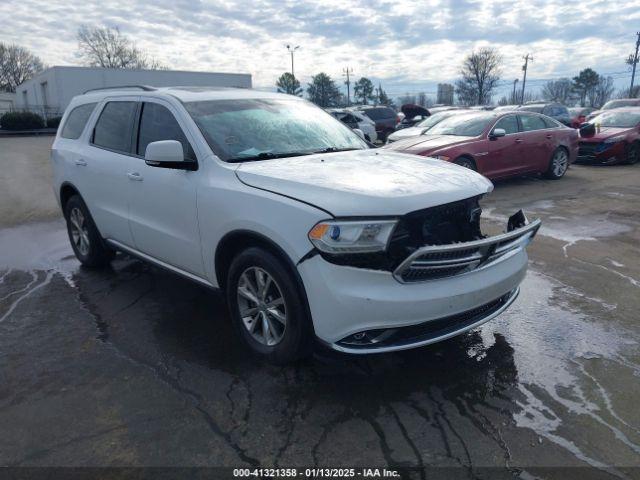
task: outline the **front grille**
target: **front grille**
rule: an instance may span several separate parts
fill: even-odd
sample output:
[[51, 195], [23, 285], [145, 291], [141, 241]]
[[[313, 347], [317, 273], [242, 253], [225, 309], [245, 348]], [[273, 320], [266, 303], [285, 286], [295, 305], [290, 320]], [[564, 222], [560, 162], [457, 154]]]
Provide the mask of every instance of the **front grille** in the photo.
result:
[[476, 270], [490, 264], [507, 255], [524, 249], [536, 233], [541, 223], [539, 219], [530, 223], [519, 226], [504, 234], [473, 241], [447, 245], [435, 246], [431, 245], [419, 249], [402, 262], [394, 272], [394, 277], [403, 283], [410, 283], [431, 280], [459, 275]]
[[598, 152], [600, 144], [596, 143], [588, 142], [579, 142], [578, 156], [577, 159], [578, 161], [587, 162], [592, 162], [596, 160], [596, 156]]
[[[506, 305], [517, 293], [517, 288], [496, 299], [477, 307], [461, 313], [434, 320], [428, 321], [420, 324], [392, 329], [377, 329], [364, 332], [365, 336], [370, 342], [355, 343], [348, 337], [338, 342], [338, 345], [353, 348], [371, 349], [407, 345], [444, 337], [451, 333], [459, 331], [471, 326], [494, 314]], [[378, 341], [381, 337], [385, 340]]]

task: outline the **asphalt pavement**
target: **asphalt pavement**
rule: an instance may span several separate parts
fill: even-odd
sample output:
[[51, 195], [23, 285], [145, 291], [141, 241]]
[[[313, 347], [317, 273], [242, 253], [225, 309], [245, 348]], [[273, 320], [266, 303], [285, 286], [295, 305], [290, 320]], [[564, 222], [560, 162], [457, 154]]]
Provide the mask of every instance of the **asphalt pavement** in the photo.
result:
[[[477, 330], [436, 345], [400, 353], [354, 357], [319, 349], [311, 359], [289, 367], [267, 365], [248, 355], [233, 335], [220, 294], [121, 254], [108, 270], [94, 271], [81, 268], [73, 255], [50, 189], [44, 188], [49, 175], [45, 142], [40, 138], [33, 140], [2, 138], [0, 142], [0, 415], [0, 465], [12, 467], [54, 467], [341, 466], [448, 467], [462, 478], [640, 478], [640, 254], [640, 166], [594, 167], [573, 166], [560, 182], [527, 177], [503, 182], [482, 202], [487, 229], [497, 229], [520, 207], [531, 217], [541, 217], [544, 223], [530, 250], [530, 270], [516, 302], [506, 313]], [[415, 470], [410, 477], [429, 478], [428, 471]]]

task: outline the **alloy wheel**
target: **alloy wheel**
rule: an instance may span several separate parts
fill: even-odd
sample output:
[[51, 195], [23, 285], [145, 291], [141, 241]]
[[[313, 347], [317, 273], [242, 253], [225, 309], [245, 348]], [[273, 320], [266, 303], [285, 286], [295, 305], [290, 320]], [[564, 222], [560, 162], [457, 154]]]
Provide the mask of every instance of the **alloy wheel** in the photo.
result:
[[70, 229], [73, 243], [80, 254], [84, 256], [88, 255], [90, 248], [89, 232], [88, 231], [85, 218], [83, 213], [77, 206], [71, 210], [69, 217]]
[[552, 162], [552, 168], [553, 174], [557, 177], [561, 177], [566, 172], [568, 165], [568, 156], [565, 150], [558, 150], [554, 155]]
[[240, 275], [237, 288], [237, 296], [239, 309], [243, 324], [252, 337], [261, 344], [268, 346], [274, 346], [282, 340], [287, 326], [287, 316], [284, 298], [279, 286], [271, 275], [261, 268], [253, 266], [248, 268]]

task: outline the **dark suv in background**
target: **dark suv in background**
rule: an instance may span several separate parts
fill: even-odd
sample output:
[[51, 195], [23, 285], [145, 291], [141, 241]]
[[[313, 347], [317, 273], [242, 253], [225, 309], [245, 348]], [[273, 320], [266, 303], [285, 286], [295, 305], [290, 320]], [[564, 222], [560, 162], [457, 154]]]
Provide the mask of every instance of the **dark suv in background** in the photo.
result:
[[388, 135], [395, 131], [395, 128], [398, 122], [398, 118], [396, 113], [392, 108], [384, 106], [361, 106], [356, 109], [360, 111], [375, 122], [375, 127], [378, 138], [378, 140], [384, 143]]
[[520, 107], [519, 110], [529, 111], [543, 114], [553, 118], [566, 126], [571, 126], [571, 116], [568, 110], [564, 105], [557, 103], [533, 103], [531, 104], [526, 104]]

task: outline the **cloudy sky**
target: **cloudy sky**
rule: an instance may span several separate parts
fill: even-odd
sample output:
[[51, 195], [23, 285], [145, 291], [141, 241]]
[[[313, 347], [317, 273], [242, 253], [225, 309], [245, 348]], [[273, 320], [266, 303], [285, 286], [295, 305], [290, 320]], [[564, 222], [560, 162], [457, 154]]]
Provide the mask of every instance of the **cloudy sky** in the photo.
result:
[[530, 52], [534, 58], [529, 71], [530, 87], [535, 90], [547, 79], [575, 75], [580, 69], [588, 66], [614, 77], [618, 87], [627, 86], [630, 80], [629, 67], [623, 62], [635, 47], [635, 33], [640, 27], [640, 0], [617, 2], [606, 0], [547, 1], [489, 0], [440, 1], [436, 0], [307, 0], [287, 1], [267, 0], [245, 1], [221, 0], [7, 0], [0, 0], [0, 41], [25, 45], [50, 65], [78, 65], [76, 31], [81, 24], [118, 27], [142, 48], [173, 69], [242, 72], [252, 73], [255, 88], [271, 88], [281, 73], [290, 69], [290, 61], [285, 44], [301, 45], [295, 57], [296, 75], [305, 83], [313, 73], [324, 71], [338, 80], [345, 66], [353, 68], [356, 77], [367, 76], [381, 82], [388, 92], [395, 96], [406, 92], [435, 91], [435, 83], [455, 80], [461, 61], [467, 53], [481, 46], [496, 46], [504, 58], [500, 95], [508, 92], [514, 79], [521, 76], [522, 56]]

